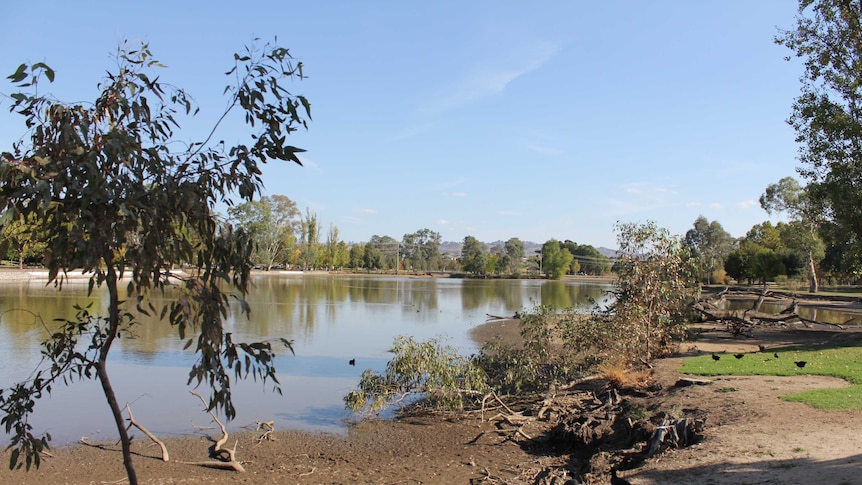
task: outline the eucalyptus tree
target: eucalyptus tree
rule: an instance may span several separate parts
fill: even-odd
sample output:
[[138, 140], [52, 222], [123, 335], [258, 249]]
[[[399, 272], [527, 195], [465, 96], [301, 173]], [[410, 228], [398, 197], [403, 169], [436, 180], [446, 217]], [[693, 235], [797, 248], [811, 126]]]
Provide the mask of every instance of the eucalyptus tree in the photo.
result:
[[349, 259], [348, 266], [351, 268], [356, 269], [365, 267], [365, 253], [366, 245], [359, 243], [353, 243], [349, 249]]
[[642, 359], [647, 360], [669, 354], [673, 350], [675, 341], [684, 338], [688, 324], [693, 316], [693, 306], [698, 296], [690, 254], [680, 238], [650, 221], [645, 224], [624, 223], [616, 225], [617, 238], [621, 255], [617, 263], [618, 277], [614, 290], [615, 300], [610, 311], [603, 318], [605, 336], [621, 355], [633, 360]]
[[[303, 77], [302, 66], [283, 47], [267, 44], [235, 55], [227, 89], [228, 105], [204, 140], [185, 144], [176, 139], [182, 117], [199, 113], [186, 91], [161, 83], [154, 69], [161, 67], [146, 44], [135, 48], [123, 42], [117, 52], [117, 71], [109, 72], [94, 103], [63, 103], [37, 89], [45, 81], [54, 81], [54, 71], [43, 63], [23, 64], [8, 78], [22, 91], [11, 93], [13, 111], [22, 115], [28, 133], [9, 150], [0, 153], [0, 203], [4, 224], [19, 217], [32, 218], [45, 230], [47, 281], [61, 288], [69, 270], [90, 274], [89, 288], [106, 287], [106, 315], [99, 315], [79, 307], [75, 318], [50, 331], [42, 347], [44, 367], [37, 368], [29, 379], [0, 391], [1, 422], [12, 433], [10, 467], [38, 465], [50, 435], [37, 436], [29, 419], [36, 401], [62, 382], [93, 378], [99, 381], [119, 433], [123, 460], [130, 484], [137, 484], [126, 425], [108, 371], [109, 354], [118, 338], [129, 336], [141, 313], [165, 317], [180, 335], [193, 348], [198, 357], [189, 374], [189, 384], [209, 386], [208, 409], [221, 411], [229, 419], [235, 418], [230, 375], [273, 381], [277, 391], [272, 342], [236, 343], [224, 324], [233, 295], [246, 315], [250, 310], [244, 299], [249, 287], [252, 245], [248, 232], [225, 223], [214, 210], [218, 204], [252, 200], [262, 187], [260, 165], [274, 159], [298, 163], [300, 149], [286, 144], [286, 137], [310, 120], [310, 103], [284, 89], [284, 80]], [[247, 137], [232, 131], [229, 139], [247, 140], [232, 146], [217, 140], [219, 123], [232, 111], [239, 111], [249, 126]], [[180, 295], [158, 310], [150, 297], [160, 296], [167, 285], [176, 283]], [[181, 274], [171, 272], [173, 262], [195, 261], [195, 268]], [[124, 299], [134, 300], [131, 311], [121, 308]], [[290, 342], [280, 339], [291, 351]]]
[[808, 182], [806, 192], [812, 200], [822, 205], [825, 217], [839, 228], [831, 233], [844, 239], [835, 243], [858, 248], [845, 253], [858, 253], [862, 240], [862, 23], [862, 7], [859, 0], [799, 0], [795, 29], [781, 32], [775, 39], [778, 44], [785, 46], [804, 62], [804, 73], [801, 78], [801, 94], [795, 99], [788, 123], [795, 129], [799, 145], [798, 158], [803, 164], [799, 171]]
[[799, 232], [799, 228], [780, 222], [776, 226], [767, 221], [753, 226], [743, 238], [739, 239], [725, 261], [724, 268], [727, 274], [737, 280], [756, 280], [765, 285], [778, 276], [784, 275], [792, 277], [800, 273], [804, 265], [797, 251], [792, 250], [792, 238]]
[[441, 238], [440, 234], [429, 229], [425, 228], [413, 233], [405, 234], [401, 243], [402, 256], [414, 269], [426, 271], [439, 269], [441, 265], [441, 257], [439, 249], [441, 242]]
[[822, 211], [820, 207], [814, 202], [807, 191], [793, 177], [784, 177], [777, 183], [769, 185], [759, 200], [761, 207], [770, 214], [777, 213], [784, 213], [790, 216], [791, 220], [782, 233], [782, 239], [789, 248], [805, 256], [808, 262], [809, 292], [816, 293], [819, 289], [819, 284], [817, 270], [817, 265], [825, 256], [825, 249], [824, 244], [819, 235], [819, 229]]
[[369, 245], [373, 247], [380, 253], [382, 263], [378, 269], [393, 269], [397, 271], [401, 260], [401, 251], [400, 246], [393, 236], [379, 236], [375, 234], [371, 238], [365, 248], [367, 254]]
[[485, 245], [472, 236], [466, 236], [463, 243], [460, 260], [462, 268], [465, 272], [477, 275], [485, 275], [488, 256], [488, 251]]
[[519, 238], [513, 237], [506, 241], [504, 246], [507, 258], [508, 270], [512, 275], [517, 275], [520, 273], [520, 269], [522, 265], [522, 261], [525, 256], [525, 245]]
[[726, 259], [732, 249], [734, 238], [728, 233], [724, 229], [718, 221], [709, 221], [702, 215], [695, 220], [692, 229], [686, 232], [683, 242], [689, 249], [697, 264], [700, 279], [708, 283], [712, 283], [712, 277], [715, 271], [723, 268]]
[[[388, 270], [393, 269], [397, 271], [401, 257], [401, 251], [399, 242], [390, 236], [385, 236], [373, 235], [366, 245], [366, 260], [375, 260], [374, 267], [368, 266], [368, 269], [379, 269]], [[379, 257], [379, 263], [375, 262]]]
[[237, 226], [242, 227], [249, 233], [254, 245], [253, 257], [254, 261], [269, 269], [278, 262], [283, 262], [289, 258], [289, 254], [297, 244], [296, 236], [301, 225], [300, 213], [294, 201], [283, 195], [262, 196], [259, 200], [251, 200], [228, 208], [228, 213], [231, 219]]

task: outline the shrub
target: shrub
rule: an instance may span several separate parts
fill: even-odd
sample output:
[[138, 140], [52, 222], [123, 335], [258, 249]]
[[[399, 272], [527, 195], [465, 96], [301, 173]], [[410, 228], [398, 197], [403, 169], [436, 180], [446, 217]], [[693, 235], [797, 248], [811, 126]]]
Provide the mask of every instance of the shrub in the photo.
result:
[[452, 346], [444, 346], [437, 338], [417, 343], [412, 337], [397, 336], [391, 351], [395, 355], [387, 364], [386, 370], [381, 374], [368, 370], [363, 372], [357, 389], [347, 394], [344, 399], [346, 406], [355, 412], [361, 411], [376, 412], [401, 402], [412, 395], [424, 396], [428, 405], [436, 408], [452, 410], [463, 409], [467, 401], [481, 398], [488, 390], [485, 374], [472, 358], [461, 356]]

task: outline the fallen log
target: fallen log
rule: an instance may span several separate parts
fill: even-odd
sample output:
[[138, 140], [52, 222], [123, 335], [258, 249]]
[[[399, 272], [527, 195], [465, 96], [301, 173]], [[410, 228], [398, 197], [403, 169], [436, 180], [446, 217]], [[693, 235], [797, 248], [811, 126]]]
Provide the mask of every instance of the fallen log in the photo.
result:
[[735, 335], [739, 335], [747, 333], [755, 326], [763, 324], [784, 324], [800, 322], [807, 326], [812, 324], [836, 327], [840, 329], [846, 329], [843, 325], [813, 320], [800, 316], [798, 312], [798, 304], [794, 298], [788, 307], [778, 313], [766, 313], [755, 310], [729, 310], [714, 308], [707, 308], [700, 302], [693, 307], [708, 321], [729, 323], [729, 332]]

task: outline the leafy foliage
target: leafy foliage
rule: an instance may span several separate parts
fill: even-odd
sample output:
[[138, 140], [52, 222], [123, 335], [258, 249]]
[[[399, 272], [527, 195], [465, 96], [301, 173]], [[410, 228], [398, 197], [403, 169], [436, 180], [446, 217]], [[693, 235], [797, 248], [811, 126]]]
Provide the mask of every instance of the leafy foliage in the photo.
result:
[[792, 219], [781, 231], [781, 238], [790, 251], [794, 252], [801, 258], [808, 259], [809, 291], [817, 292], [819, 288], [817, 269], [817, 265], [825, 256], [824, 244], [819, 235], [818, 230], [821, 222], [823, 209], [799, 183], [791, 177], [784, 177], [778, 183], [769, 185], [759, 200], [761, 207], [769, 213], [788, 213]]
[[404, 234], [401, 245], [403, 257], [408, 265], [408, 269], [419, 270], [438, 270], [441, 265], [441, 259], [439, 251], [441, 240], [440, 234], [429, 229], [425, 228], [414, 233]]
[[488, 256], [485, 245], [472, 236], [466, 236], [464, 242], [461, 253], [461, 261], [462, 267], [465, 272], [477, 275], [484, 275], [486, 272], [486, 264]]
[[344, 400], [347, 407], [356, 412], [363, 410], [375, 412], [402, 401], [410, 395], [423, 395], [430, 406], [454, 410], [463, 408], [466, 402], [473, 400], [487, 392], [488, 387], [484, 373], [472, 359], [461, 356], [452, 346], [444, 346], [437, 338], [418, 343], [411, 337], [396, 337], [391, 353], [395, 355], [387, 364], [386, 370], [381, 374], [368, 370], [363, 373], [357, 389], [345, 396]]
[[518, 238], [513, 237], [505, 242], [504, 246], [506, 258], [505, 262], [507, 262], [509, 274], [514, 275], [518, 275], [520, 271], [522, 258], [525, 256], [525, 244]]
[[544, 274], [552, 279], [561, 279], [569, 269], [574, 258], [567, 248], [561, 248], [559, 241], [552, 239], [542, 245], [542, 265]]
[[801, 93], [795, 100], [791, 117], [788, 122], [796, 132], [799, 145], [799, 159], [804, 165], [799, 171], [809, 182], [806, 192], [817, 206], [821, 204], [827, 219], [842, 228], [832, 234], [842, 237], [835, 245], [859, 246], [862, 241], [862, 143], [862, 54], [862, 9], [858, 0], [801, 0], [794, 30], [780, 32], [776, 42], [789, 48], [804, 64], [805, 70], [801, 80]]
[[[118, 67], [100, 85], [100, 94], [93, 104], [60, 102], [35, 90], [42, 78], [52, 81], [55, 75], [45, 64], [22, 65], [8, 79], [30, 92], [12, 93], [12, 109], [23, 116], [30, 139], [15, 143], [11, 152], [0, 153], [0, 225], [23, 217], [45, 230], [47, 279], [60, 288], [68, 271], [79, 270], [91, 274], [89, 289], [105, 285], [109, 297], [106, 317], [80, 313], [74, 323], [65, 322], [43, 345], [52, 367], [35, 373], [36, 377], [0, 394], [6, 428], [13, 431], [13, 466], [22, 453], [26, 464], [38, 461], [37, 452], [48, 440], [31, 435], [28, 420], [34, 403], [55, 381], [72, 376], [99, 379], [120, 434], [129, 482], [136, 483], [126, 428], [107, 371], [107, 357], [115, 340], [128, 333], [138, 314], [166, 317], [183, 339], [190, 329], [198, 334], [187, 342], [198, 355], [188, 382], [210, 386], [209, 408], [222, 410], [228, 419], [236, 416], [231, 397], [230, 375], [271, 380], [278, 390], [271, 342], [237, 343], [223, 326], [233, 297], [247, 316], [249, 309], [243, 298], [248, 290], [253, 245], [248, 232], [225, 223], [213, 209], [219, 203], [233, 204], [232, 196], [250, 202], [262, 186], [260, 165], [274, 159], [300, 163], [297, 154], [304, 150], [285, 144], [286, 135], [307, 124], [311, 107], [305, 97], [293, 95], [282, 86], [284, 78], [302, 78], [302, 64], [295, 62], [286, 49], [268, 44], [234, 56], [235, 65], [227, 74], [235, 80], [225, 89], [230, 103], [205, 140], [184, 145], [174, 139], [182, 118], [199, 112], [186, 92], [161, 83], [153, 70], [162, 66], [154, 59], [146, 43], [135, 49], [124, 42], [117, 53]], [[248, 143], [228, 147], [222, 142], [212, 142], [221, 121], [234, 109], [244, 113], [246, 123], [255, 130]], [[158, 310], [148, 298], [176, 281], [181, 296]], [[192, 261], [191, 274], [171, 273], [173, 264]], [[91, 336], [87, 352], [78, 352], [77, 338]], [[120, 311], [125, 297], [135, 302], [133, 313]]]
[[564, 382], [574, 378], [584, 370], [584, 356], [577, 351], [575, 340], [577, 331], [588, 316], [569, 309], [559, 312], [547, 305], [541, 305], [520, 314], [519, 328], [523, 346], [513, 347], [491, 345], [484, 348], [477, 359], [479, 364], [487, 373], [489, 384], [498, 392], [510, 394], [546, 389], [555, 383]]
[[300, 214], [294, 201], [283, 195], [262, 196], [259, 200], [251, 200], [228, 208], [228, 214], [238, 227], [243, 227], [248, 233], [254, 244], [253, 261], [269, 269], [276, 263], [283, 263], [288, 260], [291, 251], [296, 245], [296, 235], [300, 229]]
[[709, 222], [704, 216], [699, 216], [695, 221], [692, 228], [686, 234], [683, 242], [695, 259], [699, 279], [707, 283], [712, 283], [712, 277], [715, 272], [723, 267], [734, 241], [731, 235], [727, 233], [718, 221]]
[[609, 273], [611, 268], [611, 264], [610, 259], [599, 252], [596, 248], [591, 245], [585, 244], [578, 244], [567, 239], [561, 246], [567, 249], [573, 256], [572, 267], [572, 273], [583, 272], [590, 275], [603, 275]]
[[595, 312], [592, 319], [575, 329], [574, 341], [578, 348], [593, 355], [599, 361], [620, 359], [627, 362], [649, 360], [669, 354], [674, 350], [675, 342], [684, 338], [688, 324], [695, 316], [693, 308], [698, 296], [692, 257], [679, 238], [650, 222], [645, 224], [618, 224], [616, 228], [621, 255], [617, 263], [618, 278], [613, 291], [615, 300], [608, 310]]

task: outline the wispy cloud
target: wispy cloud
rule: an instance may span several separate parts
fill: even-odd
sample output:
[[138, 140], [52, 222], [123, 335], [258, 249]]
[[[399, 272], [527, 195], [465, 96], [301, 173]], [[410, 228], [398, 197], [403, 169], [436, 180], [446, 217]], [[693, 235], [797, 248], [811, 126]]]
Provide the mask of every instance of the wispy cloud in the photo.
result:
[[722, 204], [720, 203], [714, 202], [709, 205], [710, 208], [715, 209], [722, 209]]
[[365, 215], [374, 215], [378, 213], [378, 211], [374, 209], [368, 208], [358, 208], [353, 210], [354, 213]]
[[522, 212], [518, 211], [510, 210], [505, 210], [501, 211], [496, 212], [501, 216], [512, 217], [518, 217], [522, 215]]
[[444, 219], [439, 219], [436, 221], [438, 225], [445, 226], [450, 224], [450, 222], [448, 220]]
[[651, 182], [639, 181], [620, 186], [616, 197], [612, 196], [607, 198], [604, 205], [606, 209], [603, 214], [608, 217], [621, 217], [644, 212], [668, 206], [674, 202], [677, 192], [673, 186], [663, 185], [657, 185]]
[[759, 206], [759, 202], [749, 199], [738, 203], [738, 207], [742, 209], [749, 209], [756, 206]]
[[[526, 53], [515, 53], [505, 58], [496, 60], [492, 62], [484, 61], [477, 65], [453, 85], [445, 86], [445, 93], [431, 101], [424, 107], [423, 111], [440, 113], [447, 111], [485, 97], [501, 95], [512, 81], [526, 74], [539, 68], [549, 61], [559, 49], [556, 44], [548, 43], [540, 43], [535, 45]], [[513, 56], [517, 60], [512, 62]]]
[[562, 151], [558, 149], [529, 142], [525, 144], [526, 148], [537, 153], [544, 155], [550, 155], [548, 156], [558, 155], [562, 153]]
[[313, 158], [299, 154], [299, 157], [303, 167], [308, 170], [316, 174], [320, 174], [324, 173], [323, 169], [319, 166]]
[[392, 139], [394, 141], [398, 141], [408, 139], [428, 133], [435, 129], [439, 124], [435, 122], [430, 122], [416, 125], [409, 126], [397, 132]]
[[621, 189], [626, 193], [643, 199], [654, 200], [662, 200], [671, 195], [676, 195], [677, 191], [674, 187], [666, 185], [657, 185], [651, 182], [643, 181], [638, 182], [633, 182], [622, 186]]
[[450, 197], [457, 197], [459, 198], [468, 196], [467, 192], [461, 191], [456, 191], [454, 192], [445, 192], [444, 195]]

